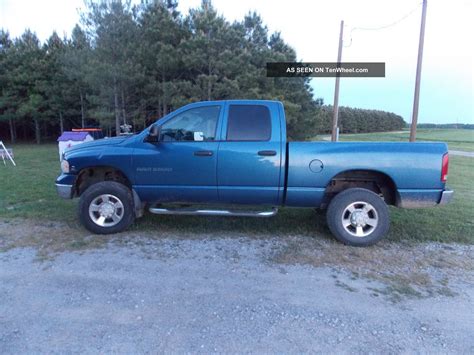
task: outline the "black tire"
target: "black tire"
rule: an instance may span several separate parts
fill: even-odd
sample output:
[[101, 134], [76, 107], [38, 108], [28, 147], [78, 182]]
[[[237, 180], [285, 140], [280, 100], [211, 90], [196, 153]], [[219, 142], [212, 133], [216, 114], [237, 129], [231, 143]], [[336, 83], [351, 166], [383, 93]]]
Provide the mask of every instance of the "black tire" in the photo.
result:
[[[389, 229], [390, 222], [389, 209], [383, 199], [373, 192], [369, 190], [361, 188], [350, 188], [339, 193], [330, 202], [327, 212], [327, 221], [329, 228], [334, 236], [342, 243], [353, 246], [366, 246], [373, 245], [385, 236]], [[361, 217], [363, 221], [367, 221], [367, 217], [372, 221], [377, 221], [375, 228], [367, 224], [363, 227], [358, 228], [366, 228], [366, 230], [362, 229], [357, 230], [356, 226], [352, 224], [346, 227], [344, 225], [343, 218], [347, 221], [351, 221], [355, 219], [354, 223], [357, 223], [357, 214], [351, 213], [348, 209], [351, 205], [355, 206], [357, 213], [363, 210], [364, 203], [369, 207], [370, 211]], [[353, 233], [368, 234], [363, 236], [357, 236]], [[354, 204], [358, 202], [363, 202], [360, 204]]]
[[[120, 183], [112, 181], [104, 181], [89, 186], [81, 195], [78, 208], [79, 218], [84, 227], [93, 233], [98, 234], [107, 234], [118, 233], [125, 230], [134, 222], [135, 216], [133, 202], [133, 198], [131, 190], [124, 185]], [[123, 207], [118, 208], [117, 210], [121, 217], [119, 222], [112, 226], [101, 226], [94, 222], [90, 215], [89, 210], [91, 203], [102, 195], [112, 195], [111, 201], [119, 200]], [[95, 215], [100, 216], [100, 212], [91, 212]], [[110, 223], [115, 223], [109, 217]]]

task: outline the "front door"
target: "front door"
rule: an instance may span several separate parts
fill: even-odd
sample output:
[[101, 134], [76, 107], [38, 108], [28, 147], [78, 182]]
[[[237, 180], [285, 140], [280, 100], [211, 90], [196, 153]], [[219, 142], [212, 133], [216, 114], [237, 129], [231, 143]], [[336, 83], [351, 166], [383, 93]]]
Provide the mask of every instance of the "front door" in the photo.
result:
[[223, 140], [219, 146], [218, 161], [218, 172], [219, 200], [224, 203], [277, 205], [279, 200], [281, 171], [281, 147], [280, 126], [278, 110], [273, 104], [243, 104], [229, 102], [227, 109], [227, 119], [223, 129]]
[[159, 140], [155, 143], [143, 142], [140, 148], [136, 149], [133, 155], [136, 178], [136, 184], [135, 188], [144, 201], [189, 203], [218, 201], [217, 186], [217, 155], [219, 142], [216, 141], [216, 137], [222, 105], [215, 104], [207, 106], [201, 106], [182, 111], [165, 120], [160, 126]]

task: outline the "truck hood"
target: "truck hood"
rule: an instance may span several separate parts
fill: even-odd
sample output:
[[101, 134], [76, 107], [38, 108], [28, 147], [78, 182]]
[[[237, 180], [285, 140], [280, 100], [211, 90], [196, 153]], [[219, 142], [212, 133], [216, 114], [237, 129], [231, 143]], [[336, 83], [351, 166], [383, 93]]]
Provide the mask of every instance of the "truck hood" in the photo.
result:
[[105, 146], [108, 146], [117, 145], [123, 142], [129, 138], [130, 136], [126, 137], [123, 137], [105, 138], [79, 144], [66, 149], [65, 153], [66, 155], [79, 150], [88, 149]]

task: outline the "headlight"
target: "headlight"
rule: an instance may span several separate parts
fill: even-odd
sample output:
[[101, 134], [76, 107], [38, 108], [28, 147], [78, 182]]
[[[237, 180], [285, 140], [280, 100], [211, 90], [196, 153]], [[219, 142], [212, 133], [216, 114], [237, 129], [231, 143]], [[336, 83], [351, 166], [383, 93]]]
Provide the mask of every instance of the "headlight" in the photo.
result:
[[70, 171], [70, 167], [68, 161], [63, 159], [61, 162], [61, 169], [63, 173], [69, 173]]

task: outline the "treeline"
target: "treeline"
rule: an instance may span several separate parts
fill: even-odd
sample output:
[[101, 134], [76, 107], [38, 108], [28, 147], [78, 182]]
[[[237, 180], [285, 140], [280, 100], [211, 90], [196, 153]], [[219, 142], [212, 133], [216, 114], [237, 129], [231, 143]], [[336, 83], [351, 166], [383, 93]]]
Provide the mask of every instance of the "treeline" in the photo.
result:
[[[61, 132], [70, 128], [100, 125], [109, 136], [120, 132], [120, 125], [131, 124], [136, 132], [176, 108], [194, 101], [230, 99], [270, 99], [283, 101], [286, 109], [288, 122], [288, 133], [291, 139], [306, 139], [322, 131], [327, 131], [331, 121], [329, 110], [320, 99], [314, 99], [308, 78], [266, 78], [266, 63], [274, 61], [297, 61], [296, 53], [282, 38], [278, 32], [270, 34], [257, 13], [249, 13], [242, 20], [231, 23], [217, 13], [209, 0], [203, 0], [200, 8], [192, 9], [186, 17], [177, 11], [177, 3], [173, 0], [145, 0], [139, 5], [132, 6], [129, 1], [109, 0], [100, 2], [88, 1], [80, 24], [75, 26], [69, 38], [61, 38], [54, 32], [43, 45], [32, 31], [26, 30], [21, 37], [12, 39], [6, 31], [0, 30], [0, 136], [7, 130], [13, 143], [18, 137], [25, 140], [34, 137], [38, 143], [45, 139], [55, 139]], [[385, 112], [341, 108], [341, 124], [344, 132], [399, 129], [399, 116]]]
[[[339, 107], [338, 125], [341, 133], [361, 133], [372, 132], [395, 131], [400, 130], [406, 127], [406, 123], [401, 116], [393, 113], [379, 110], [360, 109], [347, 107]], [[318, 122], [321, 122], [320, 131], [322, 133], [330, 133], [332, 126], [331, 124], [333, 116], [333, 106], [325, 105], [319, 109], [317, 114], [318, 118]]]

